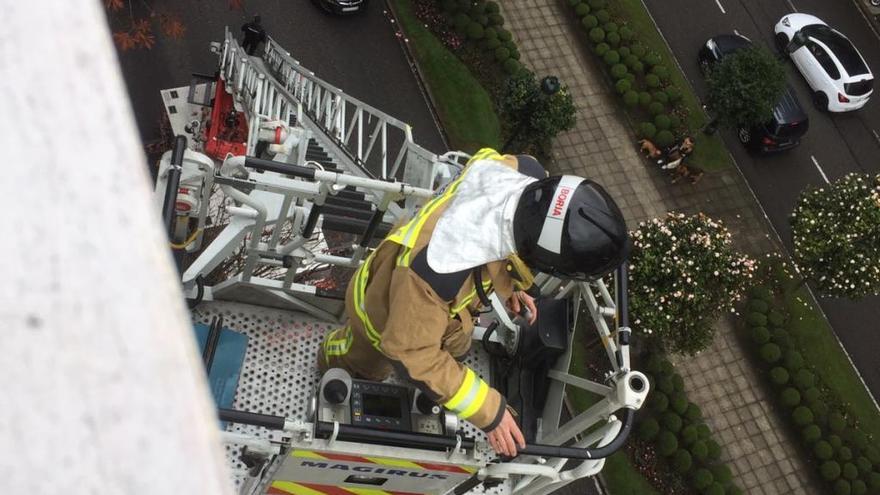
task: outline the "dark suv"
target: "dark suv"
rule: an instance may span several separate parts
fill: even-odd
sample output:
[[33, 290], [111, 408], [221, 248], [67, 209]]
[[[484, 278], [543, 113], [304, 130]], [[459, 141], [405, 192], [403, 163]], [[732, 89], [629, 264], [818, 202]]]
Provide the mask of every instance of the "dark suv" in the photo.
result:
[[319, 5], [323, 9], [328, 12], [338, 14], [353, 14], [365, 9], [368, 0], [313, 0], [313, 2]]
[[[787, 85], [785, 90], [773, 110], [773, 116], [771, 120], [763, 124], [751, 128], [741, 127], [737, 130], [738, 139], [751, 151], [764, 153], [788, 150], [800, 144], [800, 138], [807, 132], [809, 125], [808, 117], [799, 102], [791, 87]], [[752, 45], [750, 40], [740, 35], [719, 35], [708, 40], [699, 51], [698, 60], [701, 69], [705, 75], [725, 56]]]

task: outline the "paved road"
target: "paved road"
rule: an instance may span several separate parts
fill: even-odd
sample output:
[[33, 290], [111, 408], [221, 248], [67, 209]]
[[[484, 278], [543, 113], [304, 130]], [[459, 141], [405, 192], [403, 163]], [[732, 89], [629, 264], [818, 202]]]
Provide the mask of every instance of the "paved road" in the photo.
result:
[[[850, 172], [880, 172], [880, 140], [874, 133], [880, 134], [880, 97], [877, 93], [862, 110], [845, 114], [829, 114], [818, 111], [812, 104], [808, 85], [792, 64], [788, 62], [789, 81], [809, 114], [810, 128], [799, 147], [783, 154], [761, 157], [753, 157], [742, 148], [732, 132], [723, 134], [728, 146], [775, 228], [791, 250], [791, 239], [788, 218], [800, 192], [807, 186], [824, 184], [823, 173], [832, 181]], [[828, 1], [812, 0], [645, 0], [651, 13], [676, 55], [687, 76], [701, 95], [705, 95], [705, 85], [696, 64], [696, 53], [705, 40], [717, 34], [737, 32], [773, 50], [773, 27], [782, 16], [796, 11], [815, 15], [848, 36], [859, 49], [874, 73], [880, 73], [880, 41], [851, 0]], [[824, 298], [819, 302], [831, 323], [875, 397], [880, 397], [880, 367], [877, 360], [880, 343], [880, 298], [874, 297], [857, 302]], [[700, 21], [681, 24], [682, 16]]]
[[[247, 15], [261, 14], [266, 31], [289, 50], [292, 56], [323, 79], [377, 108], [412, 125], [415, 139], [421, 145], [435, 152], [446, 152], [439, 133], [410, 69], [389, 21], [384, 12], [384, 1], [373, 0], [364, 14], [347, 17], [328, 16], [307, 0], [247, 0]], [[241, 11], [228, 9], [226, 0], [154, 0], [149, 3], [158, 12], [174, 12], [180, 16], [187, 28], [185, 39], [177, 41], [157, 36], [157, 44], [152, 50], [131, 51], [122, 55], [120, 60], [141, 134], [145, 141], [155, 139], [162, 110], [159, 89], [187, 85], [192, 72], [213, 74], [218, 59], [207, 50], [210, 42], [222, 39], [224, 26], [228, 25], [237, 30], [248, 17]]]

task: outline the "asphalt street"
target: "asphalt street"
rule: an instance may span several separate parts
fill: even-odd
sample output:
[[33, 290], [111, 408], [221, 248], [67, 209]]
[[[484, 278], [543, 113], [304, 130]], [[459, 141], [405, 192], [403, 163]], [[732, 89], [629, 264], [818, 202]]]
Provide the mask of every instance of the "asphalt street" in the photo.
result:
[[[812, 103], [810, 88], [791, 62], [786, 62], [789, 82], [809, 116], [809, 130], [797, 148], [778, 154], [766, 156], [751, 156], [740, 144], [733, 132], [722, 132], [726, 143], [774, 227], [790, 251], [792, 247], [788, 219], [800, 192], [809, 186], [821, 186], [851, 172], [880, 173], [880, 97], [876, 91], [866, 106], [856, 112], [833, 114], [819, 111]], [[644, 0], [690, 81], [697, 89], [699, 95], [705, 95], [705, 85], [697, 64], [697, 52], [707, 39], [718, 34], [739, 33], [775, 52], [772, 27], [786, 14], [800, 12], [815, 15], [847, 36], [861, 52], [875, 76], [880, 75], [880, 40], [852, 0]], [[880, 398], [880, 361], [876, 358], [880, 348], [880, 297], [871, 297], [857, 302], [841, 299], [820, 298], [819, 303], [874, 396]]]
[[[229, 9], [226, 0], [150, 0], [149, 5], [156, 13], [169, 13], [178, 16], [187, 28], [183, 39], [174, 41], [157, 33], [155, 46], [149, 50], [134, 50], [123, 53], [120, 60], [136, 118], [143, 140], [148, 142], [158, 137], [158, 125], [163, 111], [159, 89], [188, 85], [191, 73], [214, 74], [218, 58], [208, 50], [210, 42], [222, 40], [225, 25], [240, 35], [240, 26], [255, 14], [260, 14], [267, 33], [278, 41], [300, 62], [319, 77], [357, 98], [411, 125], [416, 142], [434, 152], [445, 152], [442, 139], [412, 72], [381, 0], [372, 0], [364, 13], [343, 17], [326, 14], [311, 2], [304, 0], [247, 0], [244, 11]], [[142, 2], [132, 2], [136, 17], [146, 16]], [[113, 24], [120, 25], [128, 16], [124, 16]]]

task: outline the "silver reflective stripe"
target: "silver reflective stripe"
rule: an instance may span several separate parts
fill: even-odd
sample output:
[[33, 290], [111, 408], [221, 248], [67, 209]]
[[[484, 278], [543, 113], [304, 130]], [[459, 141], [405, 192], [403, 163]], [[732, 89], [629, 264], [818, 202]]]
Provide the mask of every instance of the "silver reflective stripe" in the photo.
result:
[[579, 184], [584, 180], [582, 177], [567, 175], [563, 175], [554, 192], [541, 232], [538, 242], [539, 246], [551, 252], [559, 254], [561, 251], [561, 243], [563, 231], [564, 219], [574, 192]]

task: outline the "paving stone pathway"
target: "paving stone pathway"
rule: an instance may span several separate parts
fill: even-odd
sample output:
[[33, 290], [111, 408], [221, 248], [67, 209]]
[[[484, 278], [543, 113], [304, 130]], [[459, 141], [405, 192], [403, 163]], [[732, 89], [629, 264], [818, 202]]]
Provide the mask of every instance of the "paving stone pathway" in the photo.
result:
[[[620, 205], [632, 229], [639, 222], [663, 215], [668, 211], [691, 213], [701, 212], [723, 221], [732, 233], [739, 249], [755, 255], [775, 249], [777, 244], [769, 234], [770, 227], [745, 181], [736, 168], [707, 174], [697, 185], [685, 183], [670, 184], [670, 179], [639, 156], [633, 134], [596, 61], [583, 44], [583, 39], [564, 0], [500, 0], [508, 26], [519, 44], [523, 62], [539, 75], [556, 75], [569, 87], [579, 113], [576, 128], [558, 137], [554, 145], [555, 173], [571, 173], [595, 179], [607, 188]], [[701, 407], [716, 437], [724, 447], [723, 460], [728, 462], [740, 487], [748, 494], [806, 494], [819, 492], [805, 466], [770, 409], [765, 390], [760, 385], [736, 337], [732, 318], [723, 318], [717, 325], [717, 335], [712, 347], [695, 357], [678, 359], [677, 366], [684, 377], [689, 398]]]

